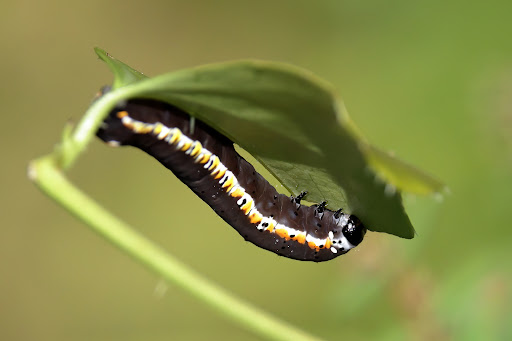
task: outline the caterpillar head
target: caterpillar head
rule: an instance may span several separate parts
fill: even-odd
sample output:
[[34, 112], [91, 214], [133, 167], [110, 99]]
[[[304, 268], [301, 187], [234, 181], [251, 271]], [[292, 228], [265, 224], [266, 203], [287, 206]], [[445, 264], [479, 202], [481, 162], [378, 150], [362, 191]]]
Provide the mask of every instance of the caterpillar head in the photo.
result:
[[343, 227], [342, 232], [346, 239], [354, 246], [359, 245], [362, 241], [366, 232], [366, 228], [358, 218], [354, 215], [350, 215], [346, 225]]

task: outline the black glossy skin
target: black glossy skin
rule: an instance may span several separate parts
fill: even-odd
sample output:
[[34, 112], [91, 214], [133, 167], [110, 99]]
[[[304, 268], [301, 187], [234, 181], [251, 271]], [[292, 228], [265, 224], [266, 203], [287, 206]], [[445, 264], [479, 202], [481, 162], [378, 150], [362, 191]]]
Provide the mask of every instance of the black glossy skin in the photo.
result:
[[[239, 208], [235, 202], [239, 199], [231, 197], [201, 164], [194, 163], [190, 156], [170, 146], [167, 142], [156, 139], [152, 134], [136, 134], [124, 126], [116, 115], [119, 110], [127, 111], [131, 118], [149, 123], [160, 122], [170, 128], [175, 126], [191, 139], [199, 141], [203, 147], [219, 157], [220, 161], [235, 175], [239, 183], [254, 200], [256, 208], [265, 216], [271, 216], [280, 223], [320, 238], [326, 238], [331, 230], [337, 237], [343, 229], [335, 223], [334, 212], [325, 209], [321, 219], [315, 212], [315, 207], [301, 206], [298, 210], [295, 203], [287, 196], [279, 193], [244, 159], [234, 149], [233, 142], [202, 122], [196, 120], [193, 133], [190, 129], [190, 116], [184, 112], [165, 103], [148, 100], [130, 100], [123, 107], [113, 110], [96, 136], [105, 141], [117, 141], [122, 145], [129, 145], [139, 148], [152, 156], [169, 169], [215, 211], [218, 215], [239, 232], [242, 237], [256, 245], [282, 256], [305, 261], [327, 261], [347, 252], [340, 249], [336, 254], [327, 249], [321, 249], [317, 252], [306, 244], [291, 240], [287, 241], [276, 234], [266, 231], [259, 231]], [[356, 247], [362, 240], [366, 229], [355, 216], [350, 216], [357, 226], [348, 232], [345, 226], [346, 238]]]

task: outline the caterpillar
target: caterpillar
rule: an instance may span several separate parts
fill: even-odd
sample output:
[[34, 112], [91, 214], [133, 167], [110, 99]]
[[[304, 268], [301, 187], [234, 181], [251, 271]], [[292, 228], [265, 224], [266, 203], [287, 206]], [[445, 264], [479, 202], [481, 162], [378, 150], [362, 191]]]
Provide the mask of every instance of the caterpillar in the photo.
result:
[[97, 133], [98, 137], [112, 146], [134, 146], [152, 156], [171, 171], [247, 241], [281, 256], [303, 261], [321, 262], [329, 260], [346, 253], [361, 243], [366, 232], [366, 228], [356, 216], [343, 213], [341, 209], [335, 212], [325, 208], [326, 202], [313, 206], [300, 205], [306, 191], [295, 197], [281, 194], [241, 156], [236, 152], [232, 141], [201, 121], [195, 119], [191, 125], [191, 117], [185, 112], [164, 102], [145, 99], [133, 99], [124, 103], [110, 112]]

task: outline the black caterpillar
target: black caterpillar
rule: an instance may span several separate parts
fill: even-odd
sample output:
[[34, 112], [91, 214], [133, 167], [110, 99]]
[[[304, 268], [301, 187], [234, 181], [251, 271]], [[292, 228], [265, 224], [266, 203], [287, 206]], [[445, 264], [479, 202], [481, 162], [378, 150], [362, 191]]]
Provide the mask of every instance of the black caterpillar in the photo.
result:
[[235, 150], [232, 141], [199, 120], [192, 126], [189, 115], [181, 110], [163, 102], [139, 99], [126, 102], [122, 107], [111, 112], [97, 133], [98, 137], [113, 146], [130, 145], [139, 148], [152, 156], [171, 171], [203, 200], [223, 219], [235, 229], [245, 240], [279, 255], [299, 260], [319, 262], [332, 259], [349, 251], [363, 240], [366, 229], [357, 217], [342, 213], [341, 209], [335, 212], [325, 208], [325, 201], [319, 205], [305, 206], [300, 204], [305, 192], [296, 197], [289, 197], [279, 193], [243, 158]]

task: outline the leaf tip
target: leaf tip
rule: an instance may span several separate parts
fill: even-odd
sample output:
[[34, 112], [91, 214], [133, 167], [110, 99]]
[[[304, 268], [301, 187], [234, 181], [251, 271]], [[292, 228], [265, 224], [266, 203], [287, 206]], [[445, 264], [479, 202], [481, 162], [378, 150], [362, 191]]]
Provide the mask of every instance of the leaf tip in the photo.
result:
[[433, 197], [436, 202], [442, 203], [446, 197], [452, 194], [452, 193], [449, 187], [445, 185], [444, 185], [437, 191], [433, 193]]
[[107, 52], [101, 48], [99, 47], [94, 47], [94, 51], [99, 58], [105, 61], [108, 57], [112, 58], [112, 56]]
[[27, 170], [27, 176], [30, 181], [34, 182], [37, 180], [38, 176], [38, 175], [34, 160], [33, 162], [32, 160], [28, 165]]

